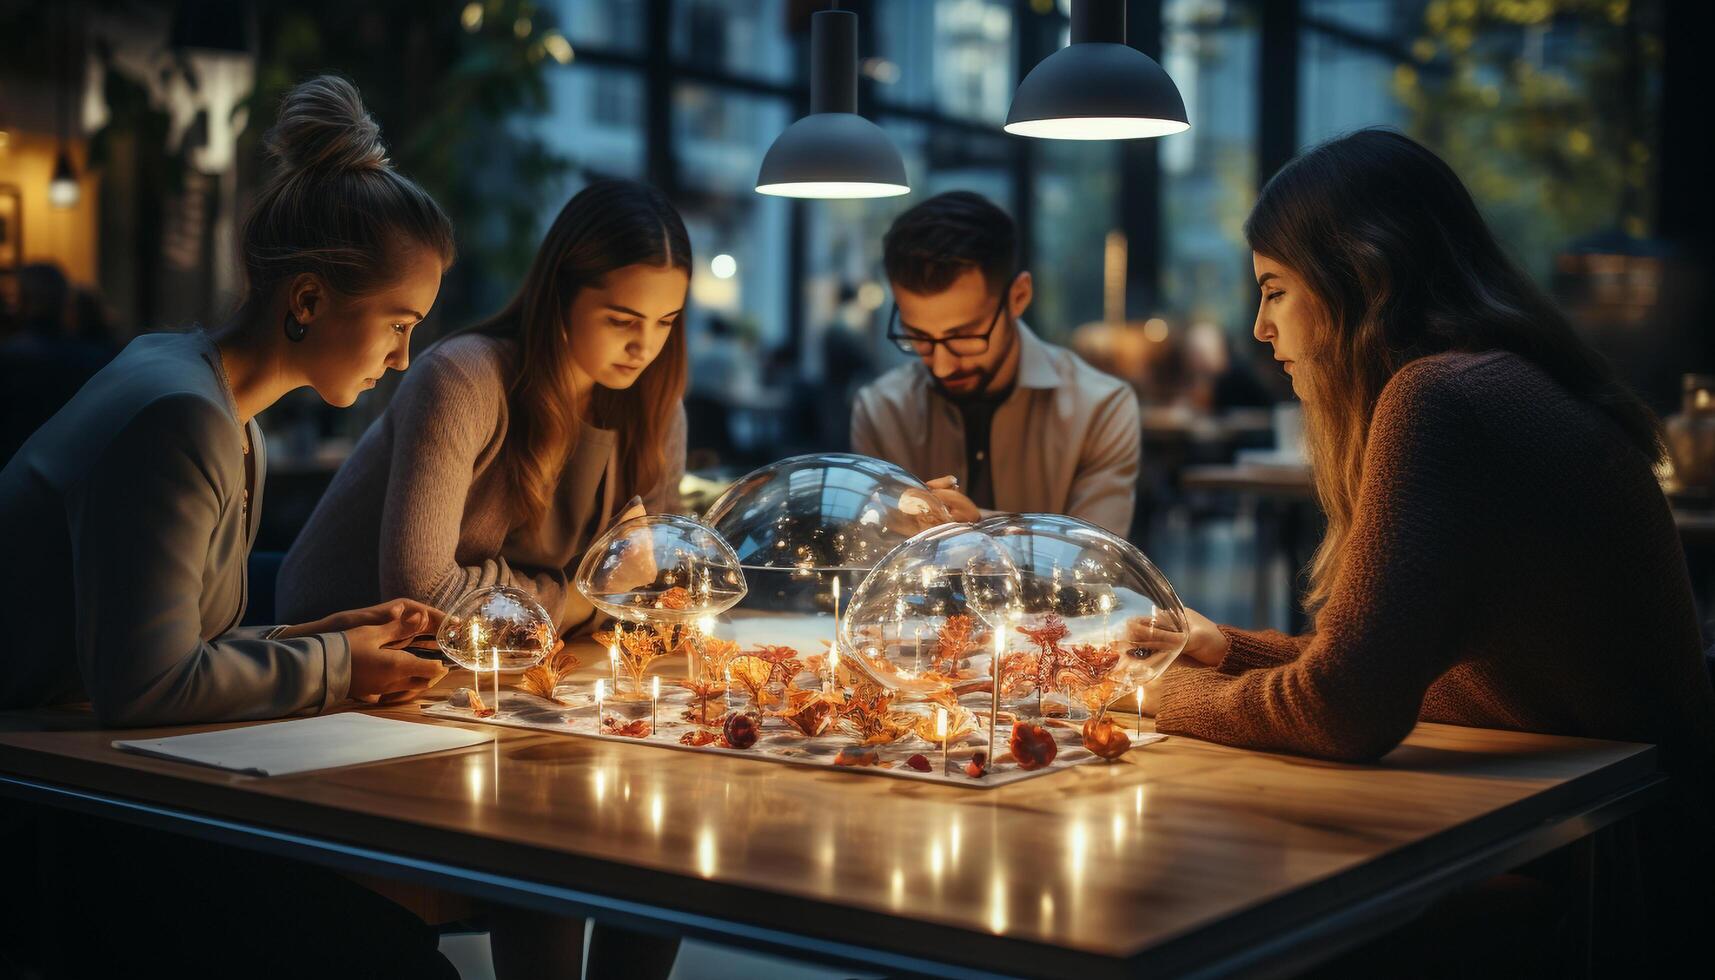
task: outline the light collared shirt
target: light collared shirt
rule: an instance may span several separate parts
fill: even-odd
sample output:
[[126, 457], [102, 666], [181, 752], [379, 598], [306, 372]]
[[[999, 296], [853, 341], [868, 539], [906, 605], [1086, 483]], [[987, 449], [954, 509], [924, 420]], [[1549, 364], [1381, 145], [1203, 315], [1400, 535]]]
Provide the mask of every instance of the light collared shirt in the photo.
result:
[[[1058, 513], [1080, 518], [1123, 536], [1130, 531], [1141, 457], [1141, 427], [1136, 395], [1127, 383], [1094, 369], [1070, 351], [1044, 342], [1021, 321], [1017, 323], [1020, 351], [1014, 390], [993, 416], [988, 453], [997, 511]], [[919, 359], [893, 369], [857, 392], [850, 426], [853, 451], [896, 463], [924, 481], [951, 474], [968, 486], [964, 425], [958, 408], [935, 389], [931, 375]]]

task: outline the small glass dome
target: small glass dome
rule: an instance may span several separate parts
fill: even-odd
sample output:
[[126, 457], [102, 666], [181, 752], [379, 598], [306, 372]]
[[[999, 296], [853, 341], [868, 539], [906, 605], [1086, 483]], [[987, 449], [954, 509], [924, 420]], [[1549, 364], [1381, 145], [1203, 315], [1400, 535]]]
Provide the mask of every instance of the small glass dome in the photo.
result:
[[444, 618], [436, 637], [440, 648], [459, 665], [473, 671], [516, 670], [530, 667], [541, 661], [557, 642], [555, 625], [546, 610], [526, 592], [511, 586], [494, 586], [471, 591], [458, 601]]
[[1167, 577], [1131, 542], [1087, 522], [1059, 515], [1023, 514], [993, 517], [974, 526], [1006, 549], [1020, 575], [1021, 601], [1010, 651], [1002, 663], [1001, 703], [1022, 715], [1043, 714], [1079, 717], [1098, 713], [1109, 704], [1125, 708], [1139, 687], [1163, 673], [1185, 647], [1188, 622], [1184, 607]]
[[746, 582], [733, 549], [710, 528], [692, 518], [662, 513], [634, 518], [612, 528], [589, 548], [575, 575], [575, 587], [600, 610], [618, 619], [687, 622], [720, 614], [737, 603], [747, 594]]
[[997, 633], [1004, 644], [1020, 608], [1022, 592], [1020, 574], [1007, 550], [994, 538], [969, 524], [948, 524], [920, 533], [893, 551], [864, 579], [854, 594], [841, 628], [841, 651], [861, 672], [886, 689], [941, 699], [990, 687]]

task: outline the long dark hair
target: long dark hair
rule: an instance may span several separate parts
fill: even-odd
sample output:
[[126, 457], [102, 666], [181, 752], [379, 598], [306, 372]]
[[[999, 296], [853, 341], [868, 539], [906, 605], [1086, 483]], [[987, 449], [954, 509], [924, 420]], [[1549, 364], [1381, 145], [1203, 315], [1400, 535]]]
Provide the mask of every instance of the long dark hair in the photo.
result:
[[[508, 388], [509, 428], [498, 463], [511, 492], [513, 526], [533, 526], [547, 512], [561, 468], [576, 442], [579, 422], [570, 371], [572, 326], [567, 318], [579, 290], [600, 284], [611, 271], [638, 264], [691, 270], [689, 238], [679, 215], [663, 194], [648, 185], [628, 180], [599, 180], [588, 185], [566, 204], [549, 229], [517, 294], [501, 312], [469, 329], [473, 332], [516, 340], [518, 354]], [[676, 323], [657, 357], [627, 390], [594, 387], [589, 408], [592, 423], [618, 431], [621, 497], [652, 491], [667, 470], [663, 446], [683, 395], [688, 368], [684, 330]]]
[[1603, 410], [1653, 464], [1664, 453], [1658, 419], [1616, 376], [1603, 357], [1576, 335], [1568, 320], [1502, 250], [1457, 174], [1432, 152], [1400, 133], [1369, 128], [1325, 143], [1291, 161], [1266, 184], [1244, 227], [1251, 249], [1290, 268], [1306, 286], [1320, 311], [1296, 375], [1303, 387], [1307, 435], [1317, 493], [1328, 519], [1328, 531], [1312, 563], [1308, 606], [1318, 609], [1327, 598], [1356, 506], [1370, 424], [1382, 390], [1396, 372], [1416, 358], [1447, 351], [1508, 351], [1530, 360], [1575, 396]]

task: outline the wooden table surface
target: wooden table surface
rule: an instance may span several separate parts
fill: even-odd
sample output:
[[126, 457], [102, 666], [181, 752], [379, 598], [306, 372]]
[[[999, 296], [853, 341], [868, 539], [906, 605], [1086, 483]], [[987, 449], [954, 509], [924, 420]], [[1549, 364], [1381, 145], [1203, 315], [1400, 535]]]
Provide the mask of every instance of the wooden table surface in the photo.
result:
[[[1267, 973], [1320, 958], [1389, 924], [1433, 896], [1572, 842], [1646, 803], [1658, 781], [1653, 747], [1425, 724], [1378, 765], [1354, 766], [1238, 750], [1177, 737], [1133, 752], [1116, 764], [1084, 766], [987, 792], [493, 726], [494, 745], [296, 776], [256, 778], [122, 753], [110, 747], [113, 731], [0, 731], [0, 793], [178, 830], [342, 867], [432, 883], [483, 896], [830, 959], [948, 975], [1086, 975]], [[419, 705], [375, 711], [385, 716], [423, 721]]]

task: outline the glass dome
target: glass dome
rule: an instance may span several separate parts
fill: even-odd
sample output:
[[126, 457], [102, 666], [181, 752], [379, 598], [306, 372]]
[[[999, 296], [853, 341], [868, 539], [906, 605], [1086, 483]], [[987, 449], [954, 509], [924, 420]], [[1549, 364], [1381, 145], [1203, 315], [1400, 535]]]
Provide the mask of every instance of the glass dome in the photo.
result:
[[640, 516], [615, 526], [595, 542], [587, 552], [575, 576], [575, 587], [600, 610], [618, 619], [687, 622], [720, 614], [740, 601], [747, 592], [746, 581], [734, 551], [712, 529], [693, 519], [677, 515], [664, 514]]
[[864, 579], [854, 594], [841, 628], [841, 653], [872, 681], [890, 690], [941, 700], [990, 688], [997, 631], [1002, 642], [1009, 641], [1010, 624], [1018, 614], [1022, 597], [1021, 575], [1007, 550], [994, 538], [971, 524], [948, 524], [922, 532], [894, 550]]
[[731, 544], [744, 568], [838, 570], [869, 570], [895, 547], [922, 530], [950, 521], [950, 515], [926, 485], [892, 463], [854, 454], [824, 453], [792, 457], [759, 469], [736, 481], [710, 508], [705, 520]]
[[792, 457], [757, 470], [738, 480], [710, 507], [705, 520], [734, 548], [750, 592], [732, 612], [733, 638], [747, 649], [760, 645], [785, 645], [805, 656], [826, 655], [834, 640], [833, 614], [875, 564], [914, 534], [952, 520], [945, 507], [926, 485], [892, 463], [853, 454], [825, 453]]
[[526, 592], [511, 586], [494, 586], [471, 591], [459, 600], [446, 615], [437, 633], [437, 641], [441, 649], [459, 665], [473, 671], [512, 670], [527, 668], [541, 661], [557, 642], [555, 625], [546, 610]]
[[1021, 599], [1009, 651], [1002, 663], [1001, 703], [1019, 714], [1087, 717], [1110, 705], [1126, 706], [1142, 685], [1162, 674], [1185, 647], [1188, 620], [1182, 603], [1165, 575], [1131, 542], [1087, 522], [1059, 515], [1023, 514], [993, 517], [974, 526], [1006, 549], [1020, 575]]

